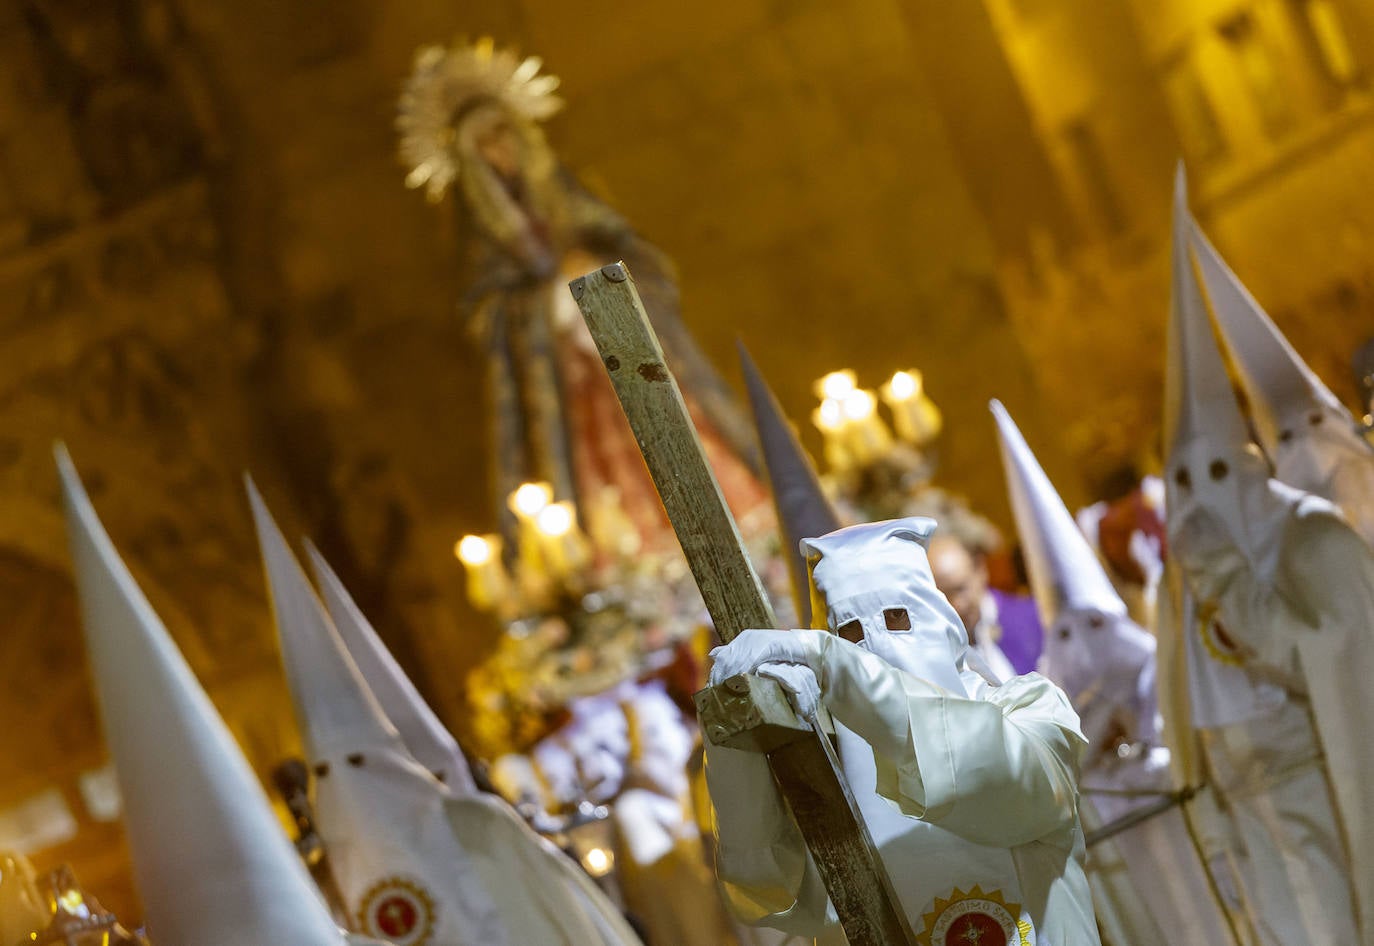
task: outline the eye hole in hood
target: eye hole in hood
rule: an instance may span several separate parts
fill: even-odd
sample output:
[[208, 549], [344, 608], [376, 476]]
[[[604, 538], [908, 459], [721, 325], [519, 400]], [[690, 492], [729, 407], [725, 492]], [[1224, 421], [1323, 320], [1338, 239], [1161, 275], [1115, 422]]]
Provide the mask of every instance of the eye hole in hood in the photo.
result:
[[854, 619], [843, 624], [837, 629], [837, 633], [844, 639], [852, 643], [859, 643], [864, 640], [863, 628], [860, 620]]

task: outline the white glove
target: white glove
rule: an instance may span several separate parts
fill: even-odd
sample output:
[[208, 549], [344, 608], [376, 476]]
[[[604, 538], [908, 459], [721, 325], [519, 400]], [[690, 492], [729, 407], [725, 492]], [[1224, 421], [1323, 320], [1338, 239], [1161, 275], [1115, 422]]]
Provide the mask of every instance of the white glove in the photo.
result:
[[826, 639], [834, 636], [815, 630], [794, 630], [788, 631], [751, 629], [742, 631], [731, 643], [713, 649], [710, 654], [714, 661], [708, 681], [714, 686], [733, 676], [756, 671], [762, 664], [775, 663], [801, 665], [806, 666], [819, 675]]
[[745, 630], [727, 645], [714, 649], [710, 683], [714, 686], [737, 674], [752, 672], [766, 673], [778, 680], [795, 696], [794, 703], [803, 716], [803, 700], [811, 699], [800, 674], [785, 670], [775, 672], [771, 669], [780, 664], [808, 668], [818, 687], [818, 698], [836, 718], [868, 741], [876, 749], [890, 755], [905, 746], [908, 729], [907, 702], [901, 681], [907, 675], [874, 654], [835, 635], [816, 629], [786, 631], [768, 630]]
[[756, 669], [757, 674], [777, 680], [787, 692], [793, 707], [798, 716], [814, 723], [820, 700], [820, 685], [813, 670], [807, 665], [776, 662], [769, 662], [759, 665]]

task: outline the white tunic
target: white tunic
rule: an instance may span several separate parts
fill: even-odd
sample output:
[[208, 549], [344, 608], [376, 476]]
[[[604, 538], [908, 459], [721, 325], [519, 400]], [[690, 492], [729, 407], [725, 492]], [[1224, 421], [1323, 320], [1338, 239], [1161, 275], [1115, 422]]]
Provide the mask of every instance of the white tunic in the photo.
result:
[[[1292, 803], [1300, 806], [1305, 798], [1310, 810], [1334, 808], [1337, 830], [1350, 862], [1348, 880], [1357, 915], [1363, 917], [1360, 942], [1374, 943], [1374, 756], [1365, 726], [1374, 713], [1368, 683], [1374, 676], [1374, 554], [1329, 504], [1313, 496], [1300, 494], [1271, 481], [1269, 488], [1284, 510], [1273, 526], [1274, 540], [1260, 553], [1251, 569], [1239, 566], [1234, 555], [1214, 554], [1207, 591], [1241, 650], [1246, 667], [1273, 678], [1309, 701], [1314, 727], [1262, 728], [1252, 734], [1253, 743], [1272, 752], [1323, 751], [1330, 795], [1315, 790], [1293, 796]], [[1290, 817], [1317, 824], [1298, 807]]]
[[[1209, 852], [1203, 841], [1205, 830], [1199, 822], [1207, 817], [1207, 811], [1193, 811], [1194, 803], [1186, 800], [1189, 810], [1176, 806], [1160, 812], [1104, 842], [1115, 846], [1132, 886], [1148, 909], [1148, 916], [1128, 915], [1123, 918], [1126, 944], [1163, 942], [1221, 944], [1236, 943], [1239, 929], [1233, 932], [1227, 912], [1241, 913], [1244, 905], [1234, 897], [1235, 885], [1230, 882], [1229, 867], [1222, 858], [1208, 858], [1215, 876], [1209, 878], [1203, 859]], [[1105, 760], [1083, 776], [1083, 792], [1105, 825], [1151, 804], [1173, 791], [1168, 749], [1154, 747], [1124, 759]], [[1159, 794], [1135, 797], [1094, 792], [1094, 788]], [[1090, 863], [1096, 860], [1097, 845], [1090, 849]]]
[[[867, 712], [848, 721], [873, 739], [837, 725], [844, 770], [914, 932], [941, 944], [964, 927], [977, 939], [980, 927], [998, 926], [1008, 943], [1074, 946], [1099, 943], [1083, 866], [1083, 841], [1077, 815], [1077, 764], [1084, 744], [1075, 715], [1061, 691], [1037, 674], [1021, 675], [996, 688], [964, 674], [970, 698], [961, 698], [865, 654], [863, 690]], [[718, 871], [733, 907], [744, 920], [814, 936], [833, 935], [834, 916], [795, 827], [787, 815], [761, 757], [710, 746], [707, 768], [719, 836]], [[734, 799], [740, 790], [759, 794]]]

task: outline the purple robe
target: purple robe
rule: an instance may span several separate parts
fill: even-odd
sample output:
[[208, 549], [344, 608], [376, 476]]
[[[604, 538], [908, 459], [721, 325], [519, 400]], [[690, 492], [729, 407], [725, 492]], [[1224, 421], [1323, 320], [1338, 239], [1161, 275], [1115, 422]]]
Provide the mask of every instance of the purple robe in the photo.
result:
[[997, 623], [1000, 628], [999, 646], [1017, 673], [1022, 674], [1035, 670], [1043, 647], [1043, 632], [1036, 605], [1033, 597], [1013, 594], [990, 588], [989, 593], [997, 607]]

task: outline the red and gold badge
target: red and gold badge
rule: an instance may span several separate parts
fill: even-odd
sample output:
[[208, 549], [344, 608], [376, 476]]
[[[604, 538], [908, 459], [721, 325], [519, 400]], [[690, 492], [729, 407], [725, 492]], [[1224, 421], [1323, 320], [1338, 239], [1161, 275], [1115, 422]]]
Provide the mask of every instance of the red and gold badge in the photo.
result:
[[362, 897], [357, 916], [359, 929], [368, 935], [389, 941], [397, 946], [422, 946], [429, 942], [435, 927], [435, 911], [433, 899], [421, 885], [408, 878], [390, 877], [375, 884]]
[[1034, 946], [1033, 928], [1029, 921], [1022, 918], [1020, 904], [1008, 903], [1000, 891], [985, 892], [976, 884], [966, 893], [955, 887], [948, 899], [936, 897], [931, 910], [922, 916], [923, 930], [916, 939], [922, 946]]

